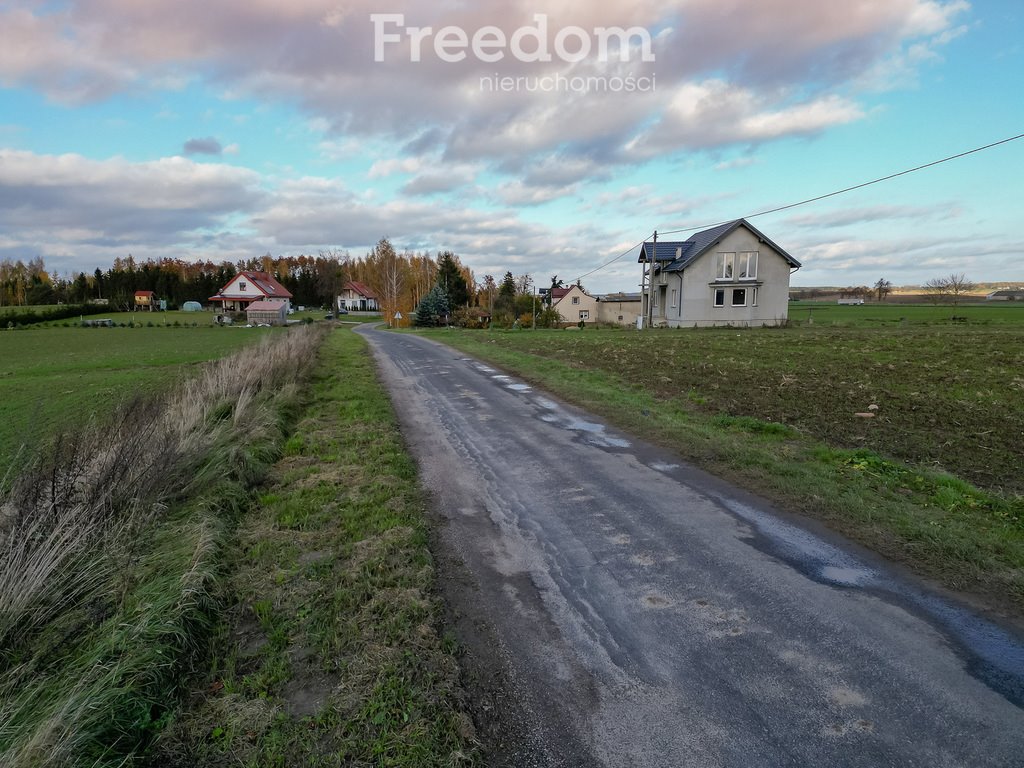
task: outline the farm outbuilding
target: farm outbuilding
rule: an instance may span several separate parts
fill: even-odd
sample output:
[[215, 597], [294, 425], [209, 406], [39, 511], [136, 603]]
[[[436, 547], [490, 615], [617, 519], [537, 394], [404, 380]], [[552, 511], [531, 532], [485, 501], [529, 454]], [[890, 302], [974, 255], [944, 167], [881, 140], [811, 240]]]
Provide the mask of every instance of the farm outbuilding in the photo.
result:
[[266, 299], [250, 303], [246, 309], [247, 322], [251, 325], [286, 325], [287, 319], [288, 301], [283, 299]]
[[134, 305], [136, 310], [142, 310], [153, 311], [156, 304], [155, 293], [149, 290], [139, 290], [134, 293]]

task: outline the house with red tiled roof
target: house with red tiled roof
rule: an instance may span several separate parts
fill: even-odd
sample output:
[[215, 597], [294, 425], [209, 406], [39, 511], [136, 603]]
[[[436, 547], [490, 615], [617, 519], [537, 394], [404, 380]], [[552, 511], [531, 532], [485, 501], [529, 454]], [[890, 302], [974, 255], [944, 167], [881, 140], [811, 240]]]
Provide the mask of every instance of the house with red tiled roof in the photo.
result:
[[557, 287], [550, 289], [549, 293], [550, 297], [550, 303], [553, 304], [559, 301], [571, 291], [573, 286], [568, 287]]
[[243, 271], [237, 274], [213, 296], [209, 300], [216, 303], [220, 303], [223, 311], [244, 311], [252, 302], [270, 299], [284, 299], [290, 304], [292, 294], [272, 276], [265, 272]]
[[380, 308], [377, 294], [363, 283], [355, 281], [348, 281], [337, 299], [337, 306], [339, 310], [377, 312]]

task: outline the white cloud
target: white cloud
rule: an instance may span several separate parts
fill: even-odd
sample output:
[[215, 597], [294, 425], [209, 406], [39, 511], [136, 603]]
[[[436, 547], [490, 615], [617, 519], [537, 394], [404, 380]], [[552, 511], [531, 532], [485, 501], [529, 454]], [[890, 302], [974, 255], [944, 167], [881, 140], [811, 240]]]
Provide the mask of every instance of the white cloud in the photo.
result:
[[[266, 0], [151, 0], [70, 0], [66, 3], [0, 10], [0, 81], [34, 87], [57, 99], [81, 103], [140, 87], [178, 88], [198, 78], [217, 83], [225, 92], [298, 104], [322, 131], [406, 141], [429, 139], [446, 157], [507, 163], [511, 153], [525, 166], [532, 154], [581, 154], [628, 163], [645, 157], [636, 151], [638, 137], [655, 142], [659, 153], [810, 135], [864, 116], [855, 96], [840, 89], [886, 70], [897, 78], [916, 67], [909, 49], [929, 53], [958, 35], [970, 6], [962, 0], [869, 0], [857, 3], [808, 3], [803, 0], [744, 0], [725, 9], [718, 0], [614, 0], [598, 5], [552, 0], [528, 7], [499, 0], [426, 6], [407, 0], [396, 0], [388, 10], [406, 14], [408, 24], [457, 25], [470, 30], [493, 24], [507, 31], [532, 20], [533, 12], [547, 12], [552, 29], [568, 26], [638, 25], [656, 33], [656, 65], [581, 63], [524, 64], [507, 59], [497, 65], [469, 59], [461, 65], [445, 64], [431, 55], [414, 65], [401, 47], [382, 63], [373, 62], [372, 0], [294, 0], [285, 4]], [[615, 74], [650, 74], [657, 70], [658, 93], [481, 92], [480, 78], [496, 74], [516, 76]], [[653, 121], [666, 127], [659, 133], [646, 129]]]
[[963, 213], [961, 206], [954, 202], [948, 202], [924, 206], [918, 205], [880, 205], [845, 208], [815, 213], [803, 213], [792, 216], [785, 220], [786, 225], [813, 229], [834, 228], [871, 223], [887, 220], [906, 219], [917, 221], [955, 218]]
[[81, 244], [105, 245], [142, 244], [157, 246], [189, 241], [203, 231], [226, 226], [232, 216], [258, 208], [264, 196], [259, 177], [251, 171], [213, 163], [196, 163], [180, 156], [136, 164], [120, 158], [99, 161], [72, 154], [56, 156], [0, 149], [0, 228], [16, 234], [20, 243], [43, 252], [58, 245], [70, 250]]

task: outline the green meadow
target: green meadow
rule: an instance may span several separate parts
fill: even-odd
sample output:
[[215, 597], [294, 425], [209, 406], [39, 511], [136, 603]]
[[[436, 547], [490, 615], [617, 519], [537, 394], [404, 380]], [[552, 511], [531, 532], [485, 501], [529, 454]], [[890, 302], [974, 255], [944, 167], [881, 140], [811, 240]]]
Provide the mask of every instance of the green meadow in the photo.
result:
[[93, 417], [107, 415], [118, 403], [172, 386], [190, 373], [197, 364], [224, 356], [275, 331], [268, 329], [201, 327], [160, 327], [109, 328], [48, 327], [14, 331], [0, 330], [0, 472], [23, 445], [30, 449], [47, 436], [83, 425]]

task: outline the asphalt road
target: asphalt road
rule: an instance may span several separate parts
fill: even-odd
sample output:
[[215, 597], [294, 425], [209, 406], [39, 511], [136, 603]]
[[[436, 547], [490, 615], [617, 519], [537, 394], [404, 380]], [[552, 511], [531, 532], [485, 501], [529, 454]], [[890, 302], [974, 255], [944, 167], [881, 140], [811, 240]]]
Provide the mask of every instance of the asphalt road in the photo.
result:
[[365, 329], [442, 523], [438, 545], [441, 562], [464, 573], [448, 582], [472, 668], [501, 667], [506, 694], [497, 701], [510, 730], [493, 762], [520, 766], [1023, 766], [1024, 755], [1024, 640], [980, 618], [836, 537], [773, 510], [761, 501], [506, 375], [447, 347], [410, 335]]

